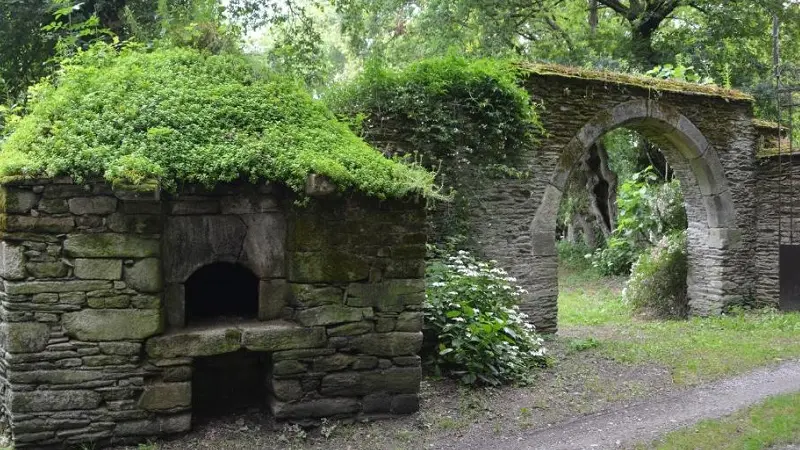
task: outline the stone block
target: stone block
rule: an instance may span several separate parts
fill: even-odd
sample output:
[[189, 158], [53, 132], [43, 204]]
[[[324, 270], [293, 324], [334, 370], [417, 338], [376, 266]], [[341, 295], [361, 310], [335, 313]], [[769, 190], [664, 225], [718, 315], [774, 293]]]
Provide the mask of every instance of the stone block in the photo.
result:
[[400, 312], [410, 305], [421, 305], [424, 300], [425, 292], [425, 283], [423, 279], [396, 279], [392, 280], [385, 280], [380, 283], [351, 283], [348, 287], [346, 305], [351, 306], [371, 307], [380, 312]]
[[362, 401], [363, 405], [363, 412], [367, 414], [374, 414], [389, 413], [391, 409], [392, 396], [387, 393], [379, 392], [380, 393], [375, 393], [364, 396]]
[[156, 383], [145, 386], [144, 390], [139, 400], [138, 405], [143, 409], [151, 411], [164, 410], [183, 407], [187, 407], [191, 405], [191, 383], [187, 382], [177, 382], [173, 383]]
[[47, 324], [35, 322], [12, 322], [0, 324], [0, 348], [12, 353], [31, 353], [43, 351], [47, 345], [50, 334], [50, 328]]
[[0, 204], [3, 212], [15, 214], [27, 214], [35, 207], [38, 201], [38, 195], [31, 191], [11, 188], [0, 189]]
[[3, 226], [1, 228], [5, 231], [9, 231], [52, 234], [55, 233], [67, 233], [72, 231], [75, 227], [75, 221], [73, 217], [50, 217], [38, 216], [40, 217], [8, 215], [5, 218]]
[[360, 352], [370, 355], [379, 356], [397, 356], [414, 355], [418, 353], [421, 348], [422, 342], [422, 332], [391, 332], [389, 333], [373, 333], [356, 336], [351, 339], [351, 345]]
[[242, 343], [244, 348], [253, 351], [275, 351], [290, 350], [321, 347], [325, 345], [326, 341], [325, 329], [320, 327], [308, 328], [303, 328], [289, 325], [279, 324], [263, 324], [265, 325], [242, 326]]
[[334, 251], [327, 251], [323, 252], [289, 252], [289, 263], [288, 278], [290, 282], [301, 283], [325, 283], [348, 282], [366, 280], [369, 276], [370, 266], [364, 259], [357, 255]]
[[68, 335], [81, 340], [91, 341], [141, 340], [162, 332], [162, 318], [159, 310], [90, 309], [63, 314], [62, 323]]
[[364, 392], [378, 392], [382, 391], [391, 393], [402, 394], [413, 394], [418, 393], [422, 375], [420, 367], [392, 367], [380, 371], [362, 372], [361, 376]]
[[356, 322], [361, 321], [364, 317], [364, 308], [354, 308], [338, 305], [324, 305], [317, 307], [298, 311], [295, 318], [299, 323], [305, 326], [315, 326], [336, 324], [350, 322]]
[[368, 392], [376, 392], [383, 389], [369, 390], [363, 382], [362, 377], [362, 372], [352, 372], [341, 372], [329, 374], [323, 377], [320, 392], [323, 396], [335, 396], [354, 397], [363, 395]]
[[68, 266], [61, 261], [53, 261], [51, 262], [30, 262], [26, 264], [26, 268], [30, 276], [37, 278], [62, 278], [67, 276], [68, 272]]
[[422, 331], [424, 316], [422, 312], [413, 311], [415, 312], [403, 312], [398, 317], [395, 330], [403, 332], [418, 332]]
[[74, 260], [74, 273], [76, 277], [84, 279], [115, 280], [121, 279], [122, 271], [122, 260], [118, 259], [87, 259], [79, 258]]
[[309, 174], [306, 179], [305, 192], [308, 195], [312, 197], [326, 197], [336, 192], [336, 185], [328, 178], [323, 175], [315, 174]]
[[98, 233], [94, 234], [70, 234], [64, 243], [64, 250], [70, 256], [92, 258], [145, 258], [158, 256], [160, 252], [160, 245], [159, 240], [145, 238], [133, 235], [108, 233]]
[[127, 308], [130, 304], [130, 297], [126, 295], [114, 295], [110, 296], [89, 297], [87, 304], [90, 308], [100, 309], [111, 308]]
[[97, 408], [102, 401], [102, 396], [100, 393], [88, 390], [41, 390], [22, 392], [12, 390], [10, 394], [10, 410], [15, 414], [33, 412], [55, 411], [78, 410], [89, 410]]
[[221, 261], [237, 261], [242, 251], [244, 239], [248, 228], [238, 216], [181, 216], [167, 218], [163, 239], [165, 243], [165, 253], [162, 261], [164, 270], [164, 275], [166, 283], [184, 283], [199, 267]]
[[367, 370], [376, 368], [378, 365], [378, 358], [374, 356], [364, 355], [358, 355], [352, 366], [352, 370]]
[[273, 280], [261, 280], [259, 283], [259, 301], [258, 316], [260, 320], [268, 320], [277, 319], [281, 317], [285, 308], [288, 304], [290, 295], [290, 288], [287, 282], [281, 279], [275, 279]]
[[285, 259], [286, 223], [283, 214], [247, 214], [239, 217], [247, 229], [242, 246], [241, 262], [249, 268], [260, 278], [276, 278], [285, 277], [286, 269]]
[[105, 354], [116, 355], [137, 355], [141, 352], [142, 345], [141, 343], [131, 342], [101, 342], [99, 345], [100, 351]]
[[190, 381], [192, 377], [193, 370], [191, 366], [178, 366], [174, 367], [169, 367], [164, 369], [162, 373], [162, 377], [163, 381], [173, 382], [174, 381]]
[[161, 307], [161, 299], [159, 295], [137, 295], [131, 298], [131, 303], [132, 307], [139, 309], [157, 309]]
[[297, 380], [288, 379], [284, 380], [272, 380], [272, 391], [274, 395], [278, 400], [290, 402], [291, 401], [296, 401], [302, 398], [304, 392], [299, 381]]
[[146, 258], [136, 262], [131, 266], [124, 267], [124, 280], [130, 288], [134, 289], [141, 292], [151, 293], [160, 292], [163, 288], [163, 281], [160, 260], [156, 258]]
[[116, 198], [107, 196], [95, 196], [91, 197], [78, 197], [69, 199], [68, 203], [70, 212], [77, 215], [84, 215], [88, 214], [95, 215], [107, 215], [116, 211], [118, 201]]
[[308, 370], [305, 365], [299, 361], [293, 360], [283, 360], [274, 363], [273, 368], [273, 374], [277, 376], [293, 375], [295, 374], [304, 373]]
[[18, 280], [26, 278], [25, 264], [26, 260], [24, 253], [24, 247], [10, 244], [6, 242], [0, 242], [0, 277], [6, 280]]
[[158, 358], [193, 357], [218, 355], [237, 351], [242, 347], [242, 332], [235, 328], [218, 328], [214, 329], [185, 331], [151, 338], [146, 342], [146, 352], [150, 357]]
[[370, 321], [362, 321], [358, 322], [348, 323], [345, 324], [328, 328], [327, 334], [332, 337], [339, 336], [354, 336], [364, 334], [373, 331], [373, 323]]
[[160, 234], [162, 229], [162, 219], [160, 215], [124, 214], [118, 213], [114, 213], [107, 218], [107, 223], [110, 230], [119, 233], [152, 234]]
[[300, 419], [330, 417], [345, 415], [352, 415], [360, 410], [361, 406], [358, 400], [349, 398], [325, 398], [293, 403], [288, 403], [277, 401], [273, 401], [271, 405], [272, 414], [277, 419]]
[[110, 289], [113, 285], [108, 281], [86, 280], [67, 280], [63, 281], [43, 281], [5, 282], [5, 292], [10, 295], [22, 295], [44, 293], [55, 293], [78, 292], [105, 290]]
[[355, 356], [342, 353], [337, 353], [327, 356], [322, 356], [314, 358], [312, 366], [314, 372], [331, 372], [343, 370], [347, 368], [357, 360]]
[[310, 308], [323, 305], [336, 304], [343, 304], [344, 300], [344, 293], [341, 288], [330, 286], [325, 286], [321, 287], [307, 284], [291, 284], [291, 298], [294, 305], [299, 307]]
[[45, 198], [40, 201], [38, 206], [38, 210], [46, 214], [61, 214], [69, 212], [69, 207], [68, 203], [66, 199], [49, 199]]
[[169, 213], [172, 215], [211, 215], [220, 213], [220, 204], [219, 200], [211, 198], [199, 198], [190, 200], [173, 201], [169, 203]]

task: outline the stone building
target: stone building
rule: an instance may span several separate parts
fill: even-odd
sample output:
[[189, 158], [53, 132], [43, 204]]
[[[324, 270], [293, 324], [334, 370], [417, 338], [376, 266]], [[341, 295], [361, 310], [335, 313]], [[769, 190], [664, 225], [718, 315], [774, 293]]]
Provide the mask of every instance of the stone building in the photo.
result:
[[42, 448], [80, 442], [119, 443], [190, 430], [193, 414], [245, 406], [263, 406], [279, 419], [307, 421], [322, 417], [402, 415], [417, 410], [419, 385], [425, 243], [423, 203], [397, 200], [382, 201], [355, 194], [333, 194], [325, 180], [311, 176], [308, 183], [309, 205], [297, 206], [295, 194], [278, 184], [223, 184], [211, 191], [186, 185], [175, 194], [115, 188], [101, 181], [77, 183], [68, 178], [6, 181], [0, 189], [0, 274], [3, 283], [0, 298], [0, 410], [17, 448]]

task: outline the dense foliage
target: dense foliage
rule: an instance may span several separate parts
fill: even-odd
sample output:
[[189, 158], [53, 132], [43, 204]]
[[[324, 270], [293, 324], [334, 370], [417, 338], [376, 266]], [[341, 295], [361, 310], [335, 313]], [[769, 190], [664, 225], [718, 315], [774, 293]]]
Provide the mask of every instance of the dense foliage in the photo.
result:
[[163, 49], [147, 53], [131, 47], [119, 52], [108, 45], [98, 45], [65, 62], [59, 75], [36, 86], [26, 115], [10, 123], [11, 133], [1, 146], [0, 174], [33, 176], [66, 174], [78, 177], [101, 176], [115, 182], [138, 183], [155, 178], [168, 188], [180, 182], [196, 182], [208, 185], [240, 178], [281, 181], [300, 191], [309, 172], [325, 175], [341, 188], [355, 188], [372, 195], [395, 197], [413, 192], [433, 196], [432, 173], [388, 159], [363, 142], [294, 83], [275, 76], [237, 55], [215, 55], [188, 49]]
[[650, 167], [644, 171], [634, 174], [631, 178], [620, 185], [617, 198], [618, 216], [614, 232], [607, 240], [605, 247], [597, 250], [591, 257], [593, 266], [604, 274], [627, 274], [640, 254], [660, 240], [662, 236], [678, 231], [685, 230], [688, 224], [679, 181], [675, 178], [665, 183]]
[[428, 264], [426, 272], [427, 298], [425, 305], [426, 326], [438, 336], [438, 346], [431, 359], [438, 372], [456, 377], [462, 382], [468, 384], [478, 383], [492, 385], [516, 381], [528, 381], [533, 368], [546, 364], [546, 349], [532, 326], [526, 322], [526, 315], [520, 312], [517, 305], [524, 292], [506, 272], [489, 262], [479, 261], [463, 250], [453, 254], [439, 253]]
[[512, 62], [499, 60], [471, 60], [455, 57], [420, 61], [402, 70], [392, 70], [376, 65], [371, 66], [353, 82], [328, 94], [327, 101], [335, 112], [351, 122], [364, 139], [390, 155], [415, 155], [426, 166], [439, 172], [439, 183], [462, 193], [447, 212], [449, 223], [440, 223], [443, 232], [454, 233], [465, 232], [457, 218], [470, 206], [467, 191], [478, 188], [485, 177], [504, 176], [525, 176], [513, 168], [516, 159], [534, 146], [539, 127], [536, 114], [526, 91], [517, 84], [517, 68]]
[[645, 309], [661, 317], [679, 318], [685, 317], [688, 312], [687, 273], [687, 240], [685, 231], [670, 233], [661, 238], [655, 246], [641, 255], [633, 266], [631, 276], [623, 293], [623, 298], [638, 309]]

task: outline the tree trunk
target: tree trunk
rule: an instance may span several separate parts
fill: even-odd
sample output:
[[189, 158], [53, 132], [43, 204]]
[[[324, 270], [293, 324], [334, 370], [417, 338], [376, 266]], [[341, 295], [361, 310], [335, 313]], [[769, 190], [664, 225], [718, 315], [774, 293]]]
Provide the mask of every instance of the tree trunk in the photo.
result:
[[609, 237], [615, 229], [617, 212], [616, 202], [617, 186], [618, 182], [616, 174], [610, 168], [608, 154], [604, 146], [598, 142], [591, 147], [588, 153], [581, 162], [581, 169], [586, 175], [586, 186], [589, 202], [590, 212], [595, 216], [597, 224], [605, 237]]

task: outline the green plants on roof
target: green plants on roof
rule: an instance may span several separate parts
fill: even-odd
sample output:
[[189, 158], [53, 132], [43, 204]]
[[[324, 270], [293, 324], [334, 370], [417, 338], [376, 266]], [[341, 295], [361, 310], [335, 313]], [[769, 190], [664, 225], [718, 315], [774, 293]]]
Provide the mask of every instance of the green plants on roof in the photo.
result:
[[169, 190], [181, 183], [199, 183], [209, 186], [238, 179], [281, 182], [300, 192], [309, 173], [324, 175], [342, 190], [353, 189], [381, 198], [414, 195], [437, 197], [433, 174], [413, 164], [387, 158], [360, 139], [296, 83], [265, 70], [242, 55], [215, 55], [191, 49], [167, 48], [148, 52], [132, 46], [118, 50], [106, 44], [99, 44], [65, 62], [59, 74], [34, 86], [25, 116], [11, 119], [7, 137], [0, 145], [0, 176], [48, 177], [67, 175], [80, 179], [101, 176], [112, 182], [140, 184], [156, 180]]

